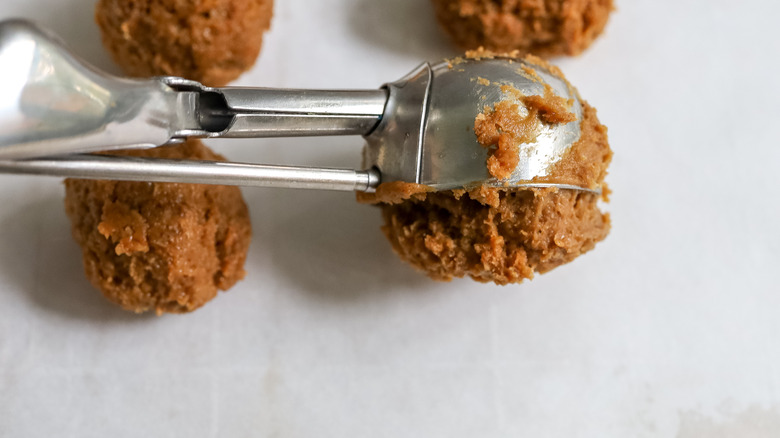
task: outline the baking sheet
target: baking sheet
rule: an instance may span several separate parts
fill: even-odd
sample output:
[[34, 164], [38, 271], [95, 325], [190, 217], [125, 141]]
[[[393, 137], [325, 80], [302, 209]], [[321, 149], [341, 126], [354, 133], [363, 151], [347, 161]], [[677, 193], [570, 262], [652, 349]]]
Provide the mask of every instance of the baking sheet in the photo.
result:
[[[779, 49], [774, 30], [780, 6], [772, 1], [620, 1], [604, 36], [580, 58], [555, 60], [608, 127], [615, 158], [610, 170], [612, 233], [595, 251], [522, 285], [501, 287], [462, 280], [438, 284], [414, 272], [395, 257], [379, 231], [379, 211], [355, 203], [352, 194], [260, 189], [244, 189], [255, 231], [244, 281], [192, 315], [156, 317], [131, 315], [110, 305], [86, 282], [62, 205], [63, 187], [58, 179], [0, 175], [0, 436], [48, 437], [229, 436], [655, 437], [771, 437], [780, 431], [779, 373], [780, 291], [775, 270], [780, 263], [777, 120]], [[404, 75], [420, 62], [457, 54], [435, 27], [430, 5], [425, 0], [277, 0], [275, 18], [259, 62], [238, 84], [280, 87], [373, 88]], [[359, 164], [360, 138], [222, 141], [209, 143], [235, 160], [351, 167]], [[4, 0], [0, 17], [27, 16], [57, 31], [84, 59], [117, 72], [101, 47], [90, 0]]]

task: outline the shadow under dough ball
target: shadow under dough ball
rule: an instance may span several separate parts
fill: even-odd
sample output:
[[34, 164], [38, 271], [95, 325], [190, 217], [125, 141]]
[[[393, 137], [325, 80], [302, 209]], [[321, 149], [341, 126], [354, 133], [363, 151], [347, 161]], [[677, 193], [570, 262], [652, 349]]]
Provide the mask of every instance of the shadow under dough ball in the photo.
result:
[[[65, 205], [75, 240], [81, 246], [86, 276], [109, 300], [128, 310], [139, 312], [154, 310], [158, 313], [182, 313], [194, 310], [216, 296], [218, 289], [227, 290], [245, 275], [243, 267], [251, 238], [251, 225], [247, 207], [238, 188], [233, 186], [67, 179]], [[123, 155], [175, 159], [224, 160], [221, 156], [211, 151], [198, 140], [192, 139], [181, 145], [115, 153]]]
[[127, 74], [138, 77], [165, 75], [178, 76], [198, 81], [208, 86], [224, 86], [253, 66], [262, 45], [263, 34], [270, 26], [273, 10], [273, 0], [99, 0], [96, 9], [96, 20], [100, 28], [104, 45]]
[[603, 31], [613, 7], [613, 0], [432, 0], [439, 23], [455, 43], [463, 49], [470, 50], [483, 47], [489, 50], [505, 52], [517, 50], [523, 53], [532, 53], [540, 56], [577, 55], [586, 49]]

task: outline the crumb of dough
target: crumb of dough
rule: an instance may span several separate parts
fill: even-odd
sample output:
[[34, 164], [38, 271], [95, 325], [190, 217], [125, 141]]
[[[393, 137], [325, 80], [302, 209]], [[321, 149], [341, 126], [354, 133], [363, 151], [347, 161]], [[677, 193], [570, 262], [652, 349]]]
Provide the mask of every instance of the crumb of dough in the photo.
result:
[[273, 11], [273, 0], [215, 0], [193, 1], [165, 0], [98, 0], [95, 17], [101, 31], [103, 43], [118, 64], [131, 76], [142, 77], [161, 75], [179, 76], [197, 81], [209, 86], [224, 86], [252, 67], [260, 51], [264, 32], [269, 29]]
[[[106, 298], [127, 310], [138, 312], [153, 310], [159, 313], [181, 313], [195, 310], [216, 296], [218, 290], [227, 290], [245, 276], [244, 265], [251, 236], [251, 225], [247, 207], [238, 187], [188, 184], [66, 179], [65, 211], [70, 219], [73, 236], [81, 248], [86, 277]], [[143, 150], [115, 152], [111, 154], [174, 159], [225, 160], [193, 138], [183, 144]]]
[[[531, 111], [536, 113], [541, 122], [549, 124], [554, 124], [567, 123], [576, 121], [577, 117], [571, 110], [574, 103], [574, 99], [567, 99], [557, 95], [549, 84], [544, 84], [544, 95], [530, 95], [526, 96], [521, 94], [518, 98]], [[515, 88], [505, 85], [501, 88], [507, 93], [516, 95], [520, 92]]]
[[[480, 186], [470, 189], [436, 191], [424, 185], [395, 182], [380, 184], [376, 195], [365, 194], [357, 196], [360, 202], [379, 205], [385, 223], [382, 229], [397, 254], [404, 260], [436, 280], [447, 280], [468, 276], [478, 281], [508, 284], [532, 278], [535, 272], [543, 273], [572, 260], [591, 249], [608, 235], [610, 227], [609, 215], [600, 211], [598, 201], [607, 199], [609, 191], [604, 182], [612, 155], [607, 136], [607, 129], [598, 120], [595, 109], [582, 100], [583, 113], [580, 137], [550, 170], [547, 176], [535, 178], [532, 182], [567, 184], [590, 188], [602, 187], [602, 195], [590, 192], [552, 188], [524, 189]], [[515, 96], [536, 113], [532, 123], [519, 119], [511, 101], [500, 101], [487, 115], [483, 115], [482, 127], [474, 130], [481, 144], [495, 144], [506, 131], [520, 137], [528, 135], [528, 126], [538, 123], [563, 123], [573, 120], [569, 100], [550, 94], [546, 89], [545, 96]], [[553, 74], [560, 75], [558, 69], [548, 68]]]
[[477, 77], [477, 81], [480, 85], [487, 86], [491, 85], [491, 82], [487, 79], [481, 77]]
[[519, 163], [519, 144], [524, 143], [530, 143], [534, 141], [538, 134], [539, 123], [535, 113], [529, 110], [525, 117], [520, 116], [519, 104], [511, 101], [502, 101], [495, 104], [493, 108], [485, 107], [485, 111], [477, 116], [474, 123], [474, 131], [480, 144], [488, 149], [487, 167], [490, 175], [498, 179], [504, 179], [509, 178]]
[[522, 53], [534, 53], [545, 57], [561, 55], [577, 55], [586, 49], [602, 32], [613, 9], [613, 0], [432, 0], [438, 22], [455, 44], [465, 50], [483, 47], [497, 51], [506, 52], [517, 50]]

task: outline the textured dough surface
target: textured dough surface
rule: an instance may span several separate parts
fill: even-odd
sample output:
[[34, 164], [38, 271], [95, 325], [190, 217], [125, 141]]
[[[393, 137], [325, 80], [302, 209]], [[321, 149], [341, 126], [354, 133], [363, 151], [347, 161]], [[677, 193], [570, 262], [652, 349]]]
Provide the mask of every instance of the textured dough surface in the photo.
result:
[[399, 256], [434, 279], [446, 281], [467, 275], [478, 281], [500, 284], [514, 283], [533, 277], [534, 272], [542, 273], [568, 262], [591, 249], [607, 235], [610, 227], [609, 216], [600, 212], [597, 206], [598, 196], [590, 193], [568, 190], [541, 189], [527, 190], [510, 190], [486, 189], [494, 193], [473, 193], [458, 191], [427, 193], [424, 199], [414, 198], [398, 204], [381, 205], [385, 225], [381, 228]]
[[[247, 207], [238, 188], [229, 186], [67, 179], [65, 183], [66, 190], [65, 205], [75, 240], [81, 246], [86, 276], [109, 300], [128, 310], [139, 312], [148, 311], [179, 313], [192, 311], [216, 296], [218, 289], [227, 290], [245, 275], [243, 268], [251, 236], [251, 225]], [[198, 140], [190, 140], [181, 145], [162, 147], [140, 151], [124, 151], [116, 154], [175, 159], [224, 160], [221, 156], [211, 151]]]
[[575, 55], [586, 49], [603, 31], [613, 7], [613, 0], [432, 0], [438, 21], [444, 30], [460, 48], [467, 50], [483, 47], [490, 50], [505, 52], [517, 50], [523, 53], [531, 53], [542, 56]]
[[178, 76], [198, 81], [208, 86], [224, 86], [252, 67], [260, 51], [264, 31], [270, 28], [274, 0], [99, 0], [96, 10], [96, 20], [101, 31], [103, 42], [117, 63], [131, 76], [144, 77], [163, 75]]

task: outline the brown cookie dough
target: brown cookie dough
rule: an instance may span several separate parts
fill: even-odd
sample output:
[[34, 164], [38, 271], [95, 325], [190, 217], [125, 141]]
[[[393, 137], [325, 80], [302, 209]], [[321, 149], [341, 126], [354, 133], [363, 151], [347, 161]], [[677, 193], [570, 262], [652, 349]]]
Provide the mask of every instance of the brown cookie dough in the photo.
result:
[[260, 50], [264, 31], [270, 27], [274, 0], [99, 0], [96, 9], [96, 20], [101, 30], [103, 42], [117, 63], [131, 76], [144, 77], [159, 75], [179, 76], [198, 81], [209, 86], [223, 86], [253, 66]]
[[[591, 192], [550, 188], [529, 189], [480, 187], [469, 190], [434, 191], [431, 187], [400, 182], [391, 182], [380, 185], [375, 194], [358, 194], [359, 202], [379, 204], [384, 220], [383, 232], [401, 258], [437, 280], [446, 280], [467, 275], [478, 281], [506, 284], [533, 277], [534, 272], [545, 272], [570, 261], [591, 249], [608, 234], [610, 227], [609, 215], [601, 212], [598, 207], [599, 195]], [[521, 117], [516, 109], [512, 110], [509, 100], [501, 102], [476, 118], [474, 135], [483, 146], [508, 151], [509, 160], [502, 153], [490, 155], [486, 164], [491, 174], [497, 169], [511, 171], [517, 164], [517, 142], [528, 141], [529, 126], [538, 123], [569, 123], [575, 115], [569, 111], [571, 104], [546, 88], [543, 96], [513, 96], [529, 109], [529, 117]], [[553, 165], [546, 177], [536, 178], [534, 182], [568, 184], [591, 188], [601, 187], [606, 201], [607, 188], [603, 183], [612, 154], [608, 143], [606, 127], [600, 124], [595, 109], [582, 100], [583, 118], [580, 122], [581, 135], [560, 160]], [[562, 77], [558, 70], [545, 64], [549, 71]], [[525, 60], [536, 64], [542, 61], [532, 57]], [[516, 90], [506, 89], [507, 94], [514, 95]]]
[[613, 9], [613, 0], [432, 0], [439, 23], [456, 44], [466, 50], [482, 47], [492, 50], [505, 52], [517, 50], [523, 53], [533, 53], [541, 56], [576, 55], [582, 52], [601, 34]]
[[[486, 106], [483, 112], [475, 118], [474, 131], [480, 144], [488, 150], [487, 167], [490, 175], [498, 179], [505, 179], [510, 177], [520, 161], [520, 143], [535, 143], [542, 123], [566, 123], [577, 120], [575, 114], [570, 111], [574, 99], [567, 100], [556, 95], [550, 86], [545, 84], [544, 96], [531, 95], [526, 97], [517, 89], [508, 85], [501, 85], [502, 92], [509, 95], [509, 99], [498, 102], [492, 108]], [[526, 117], [518, 117], [521, 102], [527, 110]]]
[[[251, 236], [251, 226], [247, 207], [238, 188], [229, 186], [67, 179], [65, 183], [66, 191], [65, 206], [72, 225], [72, 234], [82, 249], [85, 272], [90, 282], [110, 300], [128, 310], [179, 313], [192, 311], [216, 296], [218, 289], [227, 290], [245, 275], [243, 268]], [[211, 151], [198, 140], [192, 139], [181, 145], [116, 153], [121, 155], [176, 159], [223, 160], [221, 156]]]
[[[589, 250], [606, 237], [610, 227], [609, 216], [600, 212], [597, 206], [598, 195], [570, 190], [541, 189], [525, 190], [486, 189], [483, 194], [458, 191], [429, 192], [423, 199], [413, 198], [398, 204], [383, 204], [381, 208], [385, 224], [382, 229], [397, 254], [403, 259], [435, 279], [446, 281], [467, 275], [478, 281], [500, 284], [514, 283], [533, 276], [534, 272], [545, 272], [569, 261]], [[486, 204], [485, 197], [494, 202]]]

